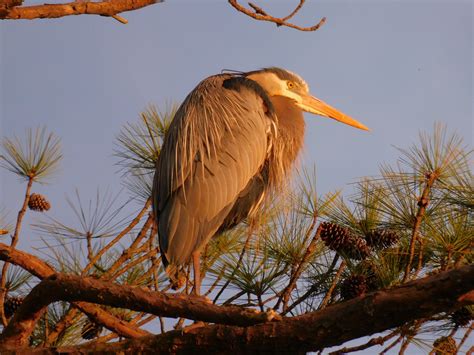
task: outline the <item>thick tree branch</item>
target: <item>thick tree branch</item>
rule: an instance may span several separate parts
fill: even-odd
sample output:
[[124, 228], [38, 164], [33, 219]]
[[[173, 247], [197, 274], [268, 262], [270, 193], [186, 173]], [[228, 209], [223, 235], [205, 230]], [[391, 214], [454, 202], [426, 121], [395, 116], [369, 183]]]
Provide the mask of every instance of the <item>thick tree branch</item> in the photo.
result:
[[[388, 290], [375, 292], [359, 298], [333, 305], [318, 311], [276, 322], [271, 322], [245, 327], [222, 325], [213, 325], [192, 329], [186, 332], [176, 331], [169, 332], [162, 335], [145, 337], [112, 344], [94, 344], [73, 348], [54, 349], [55, 350], [77, 352], [83, 351], [131, 354], [148, 349], [158, 349], [163, 353], [180, 353], [205, 351], [212, 354], [231, 350], [235, 353], [280, 352], [303, 353], [341, 344], [350, 340], [400, 326], [410, 321], [431, 316], [466, 304], [471, 301], [474, 290], [474, 265], [469, 265], [405, 284]], [[52, 349], [37, 349], [38, 353], [53, 354]]]
[[91, 278], [83, 278], [75, 275], [55, 274], [45, 279], [30, 292], [5, 329], [0, 338], [0, 346], [11, 347], [25, 346], [37, 322], [44, 312], [49, 304], [60, 301], [76, 302], [78, 301], [94, 303], [129, 309], [167, 317], [180, 317], [217, 323], [245, 326], [259, 323], [270, 320], [276, 314], [272, 313], [261, 313], [235, 306], [219, 306], [209, 303], [200, 297], [183, 295], [172, 295], [159, 292], [153, 292], [125, 285], [120, 285]]
[[[138, 337], [150, 334], [142, 329], [132, 327], [126, 322], [115, 317], [106, 311], [95, 305], [82, 302], [72, 303], [77, 308], [83, 312], [91, 319], [104, 326], [108, 329], [124, 337]], [[0, 242], [0, 260], [6, 261], [21, 267], [40, 279], [44, 279], [55, 274], [56, 271], [46, 263], [40, 259], [32, 255], [12, 248]]]
[[[113, 17], [120, 13], [139, 9], [153, 4], [162, 2], [164, 0], [107, 0], [109, 1], [93, 2], [88, 1], [82, 2], [73, 2], [61, 4], [47, 4], [31, 6], [19, 6], [0, 9], [0, 19], [14, 19], [12, 20], [25, 19], [30, 20], [44, 18], [58, 18], [73, 15], [97, 15]], [[124, 19], [118, 17], [117, 19], [122, 23]]]

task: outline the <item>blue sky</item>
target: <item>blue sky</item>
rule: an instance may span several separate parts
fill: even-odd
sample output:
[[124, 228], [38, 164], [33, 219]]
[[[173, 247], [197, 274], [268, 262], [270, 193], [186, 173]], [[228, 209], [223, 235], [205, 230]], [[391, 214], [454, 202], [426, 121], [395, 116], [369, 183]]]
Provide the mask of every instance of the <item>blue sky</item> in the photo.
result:
[[[170, 1], [123, 15], [130, 23], [124, 26], [113, 19], [95, 16], [77, 16], [54, 20], [0, 22], [0, 136], [23, 135], [27, 127], [46, 126], [62, 139], [64, 158], [60, 172], [50, 185], [40, 186], [33, 190], [47, 194], [53, 205], [52, 215], [68, 219], [64, 197], [79, 188], [85, 199], [92, 198], [98, 187], [116, 192], [120, 191], [120, 176], [113, 153], [115, 137], [126, 122], [135, 122], [140, 111], [153, 104], [163, 108], [170, 102], [180, 102], [200, 80], [225, 68], [245, 71], [268, 66], [279, 66], [297, 72], [308, 82], [313, 94], [369, 126], [373, 132], [363, 132], [324, 118], [307, 115], [306, 147], [302, 157], [302, 164], [311, 168], [316, 163], [319, 194], [341, 188], [350, 191], [348, 184], [363, 176], [376, 174], [381, 163], [393, 163], [399, 154], [392, 146], [405, 147], [416, 141], [419, 130], [432, 130], [434, 122], [445, 122], [451, 131], [457, 131], [472, 148], [473, 136], [473, 3], [469, 1], [309, 1], [294, 21], [303, 25], [312, 25], [325, 15], [328, 21], [319, 31], [306, 33], [252, 20], [235, 11], [224, 1]], [[24, 187], [14, 175], [0, 171], [0, 207], [6, 207], [14, 215], [19, 207]], [[274, 15], [286, 15], [296, 1], [267, 1], [259, 3]]]
[[[97, 186], [118, 189], [120, 179], [112, 154], [115, 137], [124, 123], [136, 120], [140, 111], [151, 103], [163, 108], [167, 102], [180, 102], [201, 79], [224, 68], [247, 70], [268, 66], [279, 66], [293, 70], [305, 78], [314, 94], [370, 127], [372, 132], [366, 133], [324, 118], [307, 115], [306, 147], [301, 160], [306, 167], [316, 163], [320, 193], [343, 187], [361, 176], [377, 174], [379, 163], [395, 161], [397, 154], [392, 145], [406, 147], [417, 139], [418, 130], [431, 130], [435, 121], [446, 122], [450, 130], [457, 130], [470, 145], [473, 137], [472, 90], [472, 3], [468, 1], [431, 2], [383, 1], [310, 1], [295, 21], [309, 26], [325, 15], [329, 20], [319, 31], [304, 33], [266, 23], [253, 21], [232, 9], [227, 2], [210, 1], [170, 1], [123, 15], [130, 21], [126, 26], [112, 19], [95, 16], [79, 16], [46, 21], [1, 22], [0, 27], [1, 73], [0, 120], [1, 135], [23, 135], [25, 128], [45, 125], [63, 139], [64, 155], [61, 171], [53, 185], [39, 188], [50, 196], [55, 205], [61, 205], [64, 195], [77, 187], [86, 194], [94, 192]], [[2, 202], [9, 207], [17, 203], [23, 188], [13, 176], [1, 173]], [[292, 1], [268, 3], [267, 9], [278, 16], [287, 13]]]

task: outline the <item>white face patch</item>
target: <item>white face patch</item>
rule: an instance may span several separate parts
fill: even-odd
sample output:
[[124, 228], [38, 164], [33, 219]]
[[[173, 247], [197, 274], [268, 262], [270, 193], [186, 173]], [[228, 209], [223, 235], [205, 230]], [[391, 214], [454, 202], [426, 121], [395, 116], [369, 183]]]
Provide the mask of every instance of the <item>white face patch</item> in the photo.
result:
[[[291, 91], [288, 87], [288, 80], [283, 80], [274, 73], [267, 71], [262, 71], [249, 75], [248, 78], [255, 81], [271, 96], [282, 96], [290, 98], [298, 103], [302, 103], [302, 97], [295, 92]], [[304, 91], [308, 92], [308, 86], [304, 80], [298, 75], [289, 71], [287, 71], [290, 76], [294, 76], [296, 80], [294, 80], [296, 84], [303, 87]]]

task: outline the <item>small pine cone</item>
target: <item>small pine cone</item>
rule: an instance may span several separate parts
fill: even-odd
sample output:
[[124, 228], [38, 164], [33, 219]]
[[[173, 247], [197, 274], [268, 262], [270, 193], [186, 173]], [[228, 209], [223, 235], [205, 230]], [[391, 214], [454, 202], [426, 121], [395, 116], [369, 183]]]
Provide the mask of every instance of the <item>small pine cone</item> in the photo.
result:
[[378, 275], [376, 267], [373, 263], [367, 260], [364, 260], [359, 263], [357, 267], [358, 273], [366, 277], [367, 291], [373, 291], [379, 288], [378, 281]]
[[51, 206], [50, 204], [44, 196], [40, 194], [33, 193], [30, 197], [28, 204], [29, 209], [40, 212], [48, 211], [49, 210]]
[[371, 251], [370, 247], [367, 244], [365, 240], [357, 236], [352, 235], [351, 237], [346, 240], [345, 244], [341, 247], [339, 251], [343, 253], [346, 256], [352, 259], [357, 260], [364, 260], [370, 255]]
[[321, 231], [321, 235], [320, 233], [321, 238], [327, 247], [331, 249], [336, 251], [346, 244], [347, 240], [351, 238], [351, 233], [349, 229], [345, 228], [333, 223], [328, 222], [324, 222], [320, 224]]
[[400, 237], [396, 232], [386, 229], [377, 229], [369, 232], [365, 237], [367, 244], [371, 247], [378, 250], [384, 249], [389, 247], [397, 243]]
[[99, 336], [103, 329], [103, 327], [88, 319], [82, 328], [81, 333], [81, 337], [86, 340], [91, 340]]
[[23, 298], [21, 297], [6, 297], [4, 304], [4, 309], [5, 317], [7, 318], [11, 318], [17, 310], [22, 304], [23, 302]]
[[451, 314], [450, 318], [455, 327], [462, 327], [467, 326], [470, 322], [472, 320], [473, 316], [472, 312], [466, 307], [462, 307]]
[[443, 337], [436, 339], [434, 343], [433, 344], [434, 351], [436, 355], [453, 355], [457, 353], [457, 346], [455, 341], [452, 337], [448, 336], [449, 337]]
[[342, 282], [340, 291], [341, 297], [345, 300], [347, 300], [358, 297], [365, 294], [367, 291], [367, 280], [365, 276], [361, 275], [351, 275]]

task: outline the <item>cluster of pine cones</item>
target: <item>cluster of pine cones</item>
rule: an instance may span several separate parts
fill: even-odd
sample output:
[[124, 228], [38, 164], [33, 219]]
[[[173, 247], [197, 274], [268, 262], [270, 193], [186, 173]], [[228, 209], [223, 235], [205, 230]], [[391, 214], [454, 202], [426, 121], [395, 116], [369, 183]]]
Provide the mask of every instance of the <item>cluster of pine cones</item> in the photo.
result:
[[347, 228], [338, 225], [330, 222], [323, 222], [320, 227], [321, 229], [321, 238], [327, 247], [351, 259], [358, 260], [362, 260], [368, 257], [373, 250], [379, 250], [390, 247], [398, 241], [400, 237], [397, 233], [386, 229], [376, 229], [369, 232], [363, 237], [357, 235]]
[[[399, 241], [400, 237], [397, 233], [386, 229], [375, 229], [370, 231], [363, 237], [356, 234], [349, 229], [330, 222], [323, 222], [320, 227], [321, 229], [321, 238], [327, 247], [335, 251], [345, 257], [355, 260], [364, 260], [371, 254], [373, 250], [379, 250], [387, 248], [393, 245]], [[342, 299], [346, 300], [358, 297], [376, 289], [375, 280], [375, 271], [368, 270], [361, 274], [353, 274], [349, 276], [341, 283], [340, 290], [340, 294]]]

